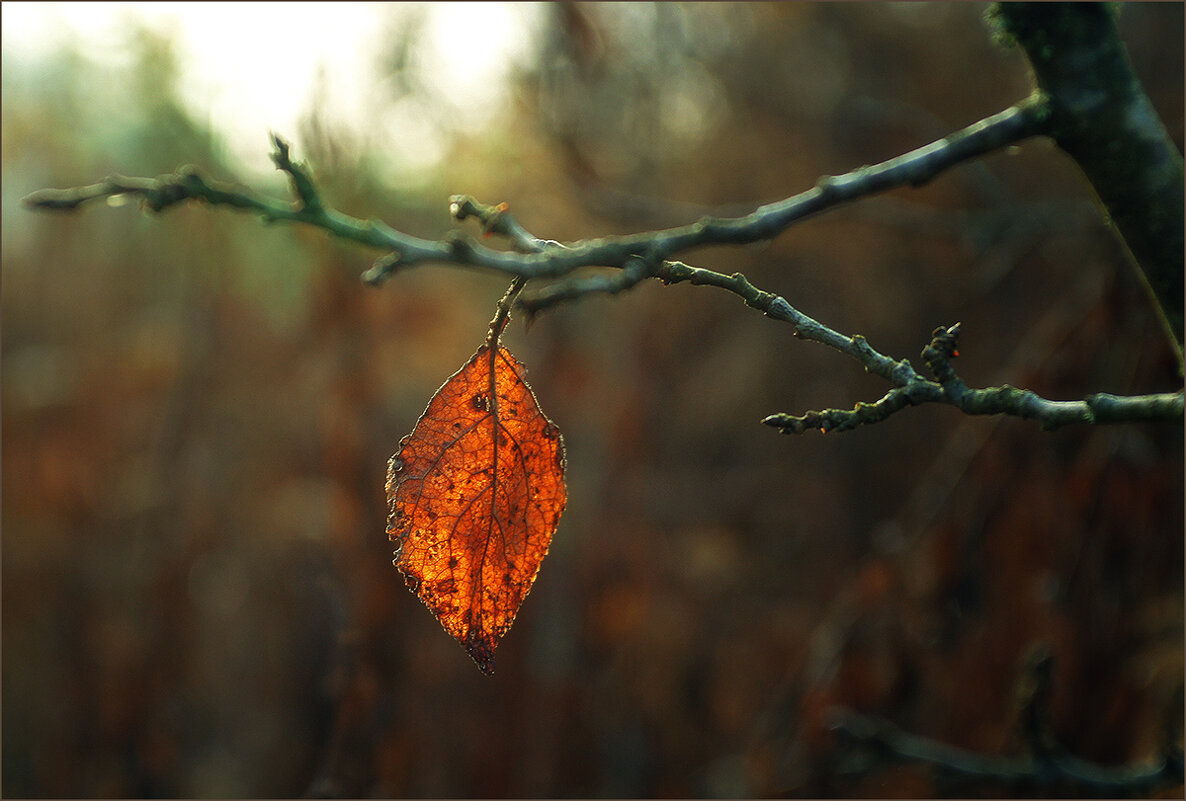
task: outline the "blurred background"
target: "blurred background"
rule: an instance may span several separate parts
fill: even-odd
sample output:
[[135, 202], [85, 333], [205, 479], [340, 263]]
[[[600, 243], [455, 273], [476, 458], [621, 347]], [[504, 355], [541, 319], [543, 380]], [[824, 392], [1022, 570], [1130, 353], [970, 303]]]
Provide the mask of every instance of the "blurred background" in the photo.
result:
[[[1030, 92], [1021, 55], [992, 44], [977, 4], [216, 4], [4, 4], [2, 92], [3, 794], [7, 796], [920, 796], [954, 792], [922, 769], [854, 762], [830, 736], [828, 710], [842, 705], [965, 749], [1017, 754], [1015, 687], [1022, 659], [1040, 644], [1054, 655], [1054, 733], [1073, 754], [1107, 764], [1153, 761], [1165, 736], [1180, 738], [1183, 661], [1183, 428], [1139, 425], [1058, 430], [922, 406], [855, 433], [786, 437], [758, 423], [763, 416], [876, 400], [887, 388], [849, 359], [807, 342], [718, 289], [650, 282], [616, 297], [591, 297], [512, 324], [505, 336], [568, 445], [569, 505], [535, 584], [487, 679], [399, 580], [385, 532], [385, 464], [436, 390], [477, 348], [508, 279], [456, 268], [421, 267], [372, 290], [357, 278], [379, 254], [221, 209], [187, 206], [152, 217], [131, 204], [60, 215], [27, 212], [18, 201], [34, 189], [90, 184], [112, 173], [153, 176], [186, 164], [282, 197], [288, 189], [268, 160], [270, 129], [290, 139], [336, 209], [433, 239], [449, 231], [448, 194], [506, 203], [533, 234], [562, 241], [688, 223], [703, 214], [735, 214], [809, 188], [818, 177], [890, 158], [1003, 109]], [[823, 322], [915, 363], [934, 326], [964, 323], [958, 371], [973, 387], [1008, 382], [1059, 399], [1180, 389], [1174, 362], [1133, 275], [1073, 165], [1047, 141], [1032, 141], [952, 170], [923, 189], [894, 191], [803, 222], [768, 244], [688, 253], [689, 263], [746, 276]], [[1118, 22], [1140, 77], [1181, 150], [1183, 130], [1183, 5], [1124, 3]]]

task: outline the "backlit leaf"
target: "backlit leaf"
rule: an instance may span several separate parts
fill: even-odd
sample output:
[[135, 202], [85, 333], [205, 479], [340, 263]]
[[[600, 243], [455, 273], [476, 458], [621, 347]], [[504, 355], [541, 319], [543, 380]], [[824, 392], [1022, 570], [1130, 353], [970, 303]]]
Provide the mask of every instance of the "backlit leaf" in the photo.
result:
[[398, 544], [395, 562], [410, 587], [485, 673], [491, 674], [497, 641], [510, 629], [520, 605], [531, 588], [566, 503], [564, 445], [558, 428], [544, 416], [532, 391], [523, 378], [524, 368], [504, 347], [486, 344], [438, 390], [412, 432], [401, 441], [399, 452], [390, 460], [387, 481], [389, 538]]

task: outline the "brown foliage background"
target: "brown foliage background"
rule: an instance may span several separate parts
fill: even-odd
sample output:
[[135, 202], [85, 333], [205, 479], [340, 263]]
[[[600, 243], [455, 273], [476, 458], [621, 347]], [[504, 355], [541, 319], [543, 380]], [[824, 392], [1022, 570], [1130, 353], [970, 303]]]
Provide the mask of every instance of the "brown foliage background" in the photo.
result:
[[[178, 105], [170, 43], [143, 32], [129, 39], [134, 64], [112, 76], [65, 52], [36, 80], [6, 60], [3, 80], [3, 788], [5, 796], [272, 795], [542, 796], [923, 795], [940, 791], [917, 769], [838, 777], [825, 712], [840, 703], [956, 745], [995, 753], [1017, 748], [1012, 697], [1017, 665], [1036, 642], [1055, 653], [1055, 731], [1073, 753], [1109, 764], [1151, 758], [1182, 676], [1183, 429], [1137, 426], [1040, 432], [1036, 426], [922, 407], [855, 434], [785, 438], [756, 423], [765, 414], [873, 400], [885, 390], [849, 360], [807, 343], [716, 289], [655, 284], [562, 307], [504, 334], [569, 447], [569, 505], [532, 593], [500, 648], [498, 674], [484, 678], [398, 579], [384, 529], [384, 465], [440, 383], [474, 352], [506, 279], [426, 267], [371, 291], [356, 278], [374, 257], [307, 230], [268, 227], [224, 211], [184, 207], [158, 218], [102, 207], [69, 217], [28, 214], [16, 201], [32, 189], [87, 183], [111, 172], [151, 176], [190, 162], [229, 178], [217, 136]], [[808, 188], [818, 176], [889, 158], [1006, 107], [1029, 92], [1019, 54], [991, 45], [976, 4], [553, 5], [541, 62], [519, 75], [514, 106], [494, 129], [449, 132], [450, 159], [430, 187], [383, 186], [366, 166], [384, 143], [313, 114], [293, 139], [335, 207], [429, 237], [446, 231], [449, 192], [506, 202], [535, 235], [562, 240], [685, 222], [705, 212], [731, 213]], [[1031, 142], [951, 172], [922, 190], [894, 192], [805, 222], [768, 245], [697, 253], [689, 261], [747, 277], [842, 331], [864, 333], [881, 351], [914, 359], [935, 325], [964, 322], [958, 370], [974, 386], [1008, 381], [1053, 397], [1171, 390], [1181, 385], [1142, 294], [1072, 165], [1046, 142]], [[1139, 73], [1177, 143], [1183, 142], [1182, 5], [1125, 4], [1119, 23]], [[394, 94], [419, 91], [406, 62], [392, 59]]]

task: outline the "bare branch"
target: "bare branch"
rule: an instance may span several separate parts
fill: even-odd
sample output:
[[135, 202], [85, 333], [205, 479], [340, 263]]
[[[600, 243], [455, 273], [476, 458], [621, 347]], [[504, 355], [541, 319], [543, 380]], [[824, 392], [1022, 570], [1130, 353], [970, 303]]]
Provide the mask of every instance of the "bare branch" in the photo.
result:
[[[1027, 390], [1005, 385], [976, 390], [968, 388], [951, 367], [950, 360], [959, 354], [955, 346], [960, 330], [959, 324], [934, 330], [933, 340], [921, 354], [939, 382], [924, 379], [906, 359], [895, 360], [875, 350], [862, 335], [845, 336], [805, 314], [778, 295], [758, 289], [741, 272], [728, 275], [678, 262], [664, 262], [653, 274], [668, 284], [687, 281], [693, 284], [715, 286], [737, 294], [749, 305], [774, 319], [792, 323], [796, 337], [824, 344], [861, 362], [867, 371], [895, 384], [895, 388], [873, 403], [858, 402], [851, 410], [830, 409], [808, 412], [802, 415], [773, 414], [761, 421], [787, 434], [811, 431], [844, 431], [879, 422], [904, 408], [925, 403], [945, 403], [973, 415], [1006, 415], [1039, 421], [1046, 431], [1077, 423], [1183, 422], [1183, 392], [1122, 397], [1100, 392], [1079, 401], [1051, 401]], [[616, 290], [606, 290], [586, 279], [588, 283], [566, 282], [553, 297], [543, 293], [519, 301], [532, 311], [566, 292], [572, 297], [588, 291], [618, 291], [647, 277], [641, 269], [636, 273], [597, 278], [607, 282], [622, 278]]]
[[[887, 380], [894, 388], [874, 403], [859, 403], [851, 410], [827, 409], [799, 415], [773, 414], [762, 421], [786, 433], [847, 430], [880, 421], [906, 407], [929, 402], [947, 403], [969, 414], [1005, 414], [1039, 421], [1047, 430], [1069, 424], [1142, 421], [1182, 422], [1183, 393], [1127, 397], [1097, 394], [1080, 401], [1058, 402], [1007, 385], [977, 390], [967, 388], [950, 367], [958, 324], [937, 337], [923, 355], [939, 382], [924, 379], [906, 359], [895, 360], [874, 350], [861, 335], [845, 336], [794, 308], [784, 298], [756, 288], [740, 273], [727, 275], [669, 259], [674, 254], [710, 244], [743, 244], [774, 237], [795, 222], [855, 199], [903, 185], [920, 186], [954, 165], [1045, 131], [1049, 114], [1041, 94], [906, 155], [842, 175], [822, 177], [812, 189], [736, 218], [704, 218], [688, 226], [631, 235], [584, 240], [566, 245], [536, 237], [524, 228], [503, 204], [489, 207], [463, 194], [450, 198], [450, 211], [457, 221], [476, 217], [487, 235], [497, 234], [510, 240], [515, 251], [492, 250], [457, 230], [437, 242], [408, 235], [376, 220], [360, 221], [325, 207], [306, 167], [291, 160], [289, 144], [273, 133], [273, 163], [289, 175], [296, 201], [288, 203], [205, 178], [192, 166], [154, 179], [114, 177], [98, 184], [66, 190], [42, 190], [23, 199], [28, 207], [71, 211], [92, 200], [120, 195], [139, 195], [148, 209], [157, 213], [188, 199], [255, 212], [266, 222], [299, 222], [321, 228], [338, 237], [388, 251], [361, 276], [368, 284], [378, 284], [397, 271], [428, 262], [485, 268], [517, 278], [492, 331], [502, 329], [512, 301], [532, 315], [549, 306], [595, 292], [618, 293], [654, 276], [667, 284], [686, 282], [726, 289], [769, 317], [791, 323], [797, 337], [825, 344], [859, 361], [866, 370]], [[517, 295], [531, 278], [559, 278], [590, 267], [619, 268], [617, 274], [574, 275], [531, 294]], [[951, 339], [951, 348], [943, 349], [944, 335]]]
[[362, 221], [323, 207], [311, 186], [307, 174], [288, 161], [286, 144], [272, 156], [279, 166], [289, 172], [298, 196], [298, 204], [286, 203], [230, 184], [207, 179], [193, 166], [184, 166], [176, 172], [151, 179], [113, 176], [97, 184], [65, 190], [46, 189], [31, 194], [22, 200], [25, 205], [33, 208], [58, 211], [72, 211], [87, 203], [101, 198], [125, 195], [140, 196], [147, 210], [160, 212], [180, 202], [194, 200], [257, 213], [266, 223], [285, 222], [303, 223], [319, 227], [338, 237], [384, 250], [393, 250], [421, 261], [450, 261], [454, 248], [453, 243], [425, 240], [402, 233], [377, 220]]
[[1062, 753], [1013, 757], [988, 755], [962, 749], [903, 731], [888, 721], [865, 716], [845, 710], [833, 712], [833, 731], [846, 746], [870, 749], [876, 756], [889, 761], [929, 765], [944, 779], [992, 783], [1014, 788], [1057, 788], [1095, 796], [1112, 797], [1145, 794], [1183, 781], [1182, 753], [1164, 755], [1158, 762], [1145, 766], [1103, 766]]
[[[320, 227], [339, 237], [390, 252], [364, 274], [364, 280], [375, 285], [399, 270], [430, 262], [479, 267], [526, 278], [560, 277], [585, 266], [623, 267], [640, 258], [656, 264], [675, 255], [699, 247], [716, 244], [744, 244], [772, 238], [797, 221], [855, 199], [905, 185], [920, 186], [952, 166], [1042, 132], [1046, 115], [1041, 102], [1033, 98], [919, 149], [877, 165], [864, 167], [844, 175], [822, 177], [814, 188], [737, 218], [705, 217], [692, 224], [666, 230], [580, 241], [564, 247], [546, 246], [545, 240], [535, 240], [536, 247], [520, 247], [521, 253], [492, 250], [457, 232], [441, 241], [431, 241], [405, 234], [377, 221], [361, 221], [323, 207], [307, 171], [290, 161], [287, 143], [273, 135], [274, 163], [289, 174], [299, 203], [295, 206], [202, 178], [192, 167], [153, 179], [112, 178], [96, 185], [64, 190], [42, 190], [24, 198], [26, 206], [48, 210], [73, 210], [92, 200], [122, 194], [141, 195], [150, 210], [159, 212], [183, 200], [193, 199], [255, 212], [268, 221], [300, 222]], [[493, 227], [504, 225], [511, 240], [520, 246], [535, 238], [491, 217]], [[454, 196], [455, 215], [473, 213], [464, 207], [464, 196]]]
[[656, 272], [644, 259], [633, 259], [626, 262], [619, 272], [576, 276], [550, 284], [543, 288], [521, 298], [518, 304], [532, 316], [547, 308], [560, 303], [572, 301], [591, 294], [607, 294], [614, 295], [632, 288], [644, 280], [656, 276]]
[[859, 403], [851, 410], [830, 409], [808, 412], [804, 415], [774, 414], [761, 421], [788, 434], [816, 430], [823, 432], [851, 430], [860, 426], [879, 422], [908, 406], [924, 403], [942, 403], [953, 406], [970, 415], [1006, 415], [1038, 421], [1046, 431], [1077, 423], [1095, 424], [1144, 422], [1183, 423], [1184, 392], [1128, 396], [1097, 393], [1078, 401], [1056, 401], [1045, 399], [1033, 392], [1008, 385], [971, 390], [955, 373], [950, 360], [958, 355], [956, 344], [960, 331], [960, 323], [947, 328], [936, 328], [931, 341], [921, 355], [939, 381], [931, 381], [899, 369], [893, 374], [903, 381], [875, 403]]
[[519, 251], [530, 253], [542, 252], [549, 246], [564, 247], [553, 240], [542, 240], [529, 233], [510, 212], [507, 203], [501, 203], [496, 206], [488, 206], [480, 203], [468, 195], [453, 195], [450, 199], [450, 212], [452, 217], [459, 222], [471, 217], [478, 218], [486, 234], [497, 234], [507, 237]]
[[[996, 756], [960, 749], [903, 731], [885, 719], [868, 717], [839, 707], [832, 711], [833, 731], [845, 749], [864, 749], [876, 759], [925, 764], [936, 770], [936, 780], [998, 784], [1011, 789], [1058, 790], [1062, 794], [1109, 796], [1146, 794], [1182, 781], [1182, 754], [1180, 746], [1168, 739], [1162, 743], [1159, 761], [1148, 765], [1099, 765], [1071, 755], [1055, 740], [1051, 718], [1053, 654], [1043, 643], [1027, 653], [1015, 693], [1018, 704], [1018, 732], [1026, 752], [1019, 756]], [[876, 764], [865, 762], [863, 770], [875, 769]]]
[[829, 346], [862, 362], [868, 371], [902, 387], [921, 378], [907, 360], [895, 361], [873, 349], [861, 335], [846, 336], [837, 332], [796, 309], [782, 297], [756, 288], [740, 272], [727, 275], [702, 268], [692, 267], [681, 262], [664, 264], [658, 276], [668, 283], [675, 283], [686, 280], [695, 285], [717, 286], [737, 294], [750, 306], [763, 312], [769, 317], [791, 323], [795, 329], [795, 336]]
[[887, 720], [866, 716], [841, 708], [831, 710], [833, 732], [845, 750], [865, 750], [873, 759], [860, 765], [861, 773], [878, 768], [878, 761], [917, 763], [931, 766], [940, 780], [998, 784], [1012, 789], [1055, 790], [1070, 794], [1112, 797], [1145, 794], [1183, 781], [1183, 756], [1180, 746], [1167, 739], [1156, 763], [1144, 766], [1103, 766], [1072, 756], [1056, 742], [1051, 721], [1053, 658], [1048, 646], [1038, 644], [1026, 657], [1017, 686], [1018, 732], [1027, 753], [1017, 756], [989, 755], [962, 749], [903, 731]]

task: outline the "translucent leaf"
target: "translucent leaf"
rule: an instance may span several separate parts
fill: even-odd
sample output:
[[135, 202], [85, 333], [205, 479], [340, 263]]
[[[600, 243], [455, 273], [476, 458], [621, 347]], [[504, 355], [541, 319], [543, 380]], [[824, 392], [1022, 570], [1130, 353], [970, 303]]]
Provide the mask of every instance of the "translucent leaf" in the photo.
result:
[[410, 587], [485, 673], [491, 675], [497, 641], [508, 631], [537, 574], [566, 503], [564, 444], [558, 428], [544, 416], [533, 393], [523, 377], [524, 369], [505, 347], [485, 345], [437, 391], [419, 421], [390, 461], [387, 481], [389, 538], [398, 544], [395, 562]]

